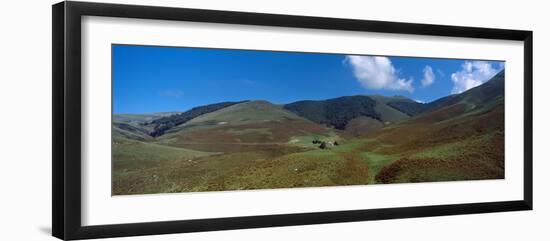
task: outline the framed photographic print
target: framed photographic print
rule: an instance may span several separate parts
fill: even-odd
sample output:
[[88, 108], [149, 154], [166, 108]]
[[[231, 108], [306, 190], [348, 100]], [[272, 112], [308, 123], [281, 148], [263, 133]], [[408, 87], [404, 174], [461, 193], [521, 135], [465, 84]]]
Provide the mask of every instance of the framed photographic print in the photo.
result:
[[53, 235], [63, 240], [281, 226], [524, 210], [532, 210], [532, 31], [527, 31], [222, 11], [64, 1], [53, 6]]

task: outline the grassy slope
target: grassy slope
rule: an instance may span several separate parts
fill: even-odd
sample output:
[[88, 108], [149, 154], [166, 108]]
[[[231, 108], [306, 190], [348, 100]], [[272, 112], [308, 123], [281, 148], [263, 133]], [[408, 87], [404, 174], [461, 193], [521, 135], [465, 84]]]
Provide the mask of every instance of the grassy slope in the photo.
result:
[[409, 116], [408, 115], [393, 108], [383, 103], [379, 102], [378, 102], [375, 107], [375, 111], [380, 114], [382, 123], [383, 122], [391, 122], [391, 123], [403, 121], [409, 118]]
[[316, 101], [299, 101], [284, 105], [284, 108], [311, 121], [333, 127], [337, 129], [344, 129], [348, 121], [361, 116], [368, 116], [376, 119], [380, 119], [380, 114], [375, 109], [377, 102], [369, 97], [361, 95], [357, 95], [355, 96], [347, 96], [324, 100]]
[[345, 132], [353, 136], [360, 136], [368, 133], [372, 133], [377, 131], [384, 127], [384, 125], [381, 121], [368, 117], [363, 116], [353, 119], [346, 125]]
[[396, 123], [404, 121], [410, 118], [408, 115], [388, 105], [387, 103], [391, 103], [392, 101], [415, 102], [407, 98], [398, 96], [392, 97], [388, 97], [377, 95], [367, 96], [376, 101], [374, 109], [379, 114], [380, 120], [365, 116], [361, 116], [350, 120], [346, 125], [345, 132], [353, 136], [359, 136], [363, 134], [372, 133], [378, 131], [386, 125], [390, 125]]
[[231, 106], [218, 111], [213, 112], [197, 117], [182, 126], [187, 127], [204, 125], [209, 126], [213, 123], [217, 124], [220, 122], [228, 122], [225, 124], [236, 125], [261, 122], [266, 121], [283, 121], [289, 119], [303, 119], [277, 105], [275, 105], [265, 101], [250, 101], [247, 102]]
[[217, 154], [186, 149], [166, 146], [132, 140], [121, 138], [115, 138], [112, 145], [112, 154], [113, 160], [112, 164], [113, 182], [113, 194], [125, 194], [130, 193], [134, 190], [140, 193], [148, 189], [151, 180], [155, 180], [159, 176], [153, 171], [166, 167], [170, 168], [175, 165], [187, 164], [192, 162], [195, 158]]
[[141, 141], [152, 140], [152, 138], [148, 134], [152, 129], [147, 126], [141, 124], [148, 122], [171, 115], [178, 114], [178, 112], [159, 112], [161, 113], [143, 114], [113, 114], [113, 137], [123, 138]]
[[114, 125], [112, 131], [112, 137], [115, 138], [128, 139], [140, 141], [148, 141], [153, 139], [149, 136], [140, 131], [130, 131], [122, 129]]
[[401, 157], [390, 165], [383, 168], [375, 179], [380, 183], [459, 180], [504, 178], [504, 76], [501, 72], [484, 85], [472, 89], [464, 93], [447, 97], [428, 104], [432, 108], [420, 115], [406, 122], [385, 129], [372, 137], [384, 142], [393, 145], [380, 151], [384, 153], [402, 153]]
[[397, 102], [412, 103], [416, 103], [416, 102], [406, 97], [400, 96], [391, 96], [373, 95], [368, 96], [377, 102], [375, 109], [381, 115], [381, 121], [386, 122], [398, 122], [403, 121], [409, 119], [409, 115], [389, 105], [389, 103]]

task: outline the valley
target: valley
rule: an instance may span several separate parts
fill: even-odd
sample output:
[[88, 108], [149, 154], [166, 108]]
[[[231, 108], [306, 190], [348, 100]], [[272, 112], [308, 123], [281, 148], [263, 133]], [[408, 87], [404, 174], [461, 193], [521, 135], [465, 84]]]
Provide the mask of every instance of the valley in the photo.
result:
[[450, 95], [429, 103], [420, 103], [402, 96], [363, 95], [345, 96], [324, 100], [304, 100], [281, 105], [262, 100], [244, 100], [199, 106], [185, 112], [177, 112], [146, 114], [114, 114], [112, 133], [112, 195], [118, 195], [284, 188], [446, 181], [504, 179], [504, 71], [483, 84], [460, 94]]

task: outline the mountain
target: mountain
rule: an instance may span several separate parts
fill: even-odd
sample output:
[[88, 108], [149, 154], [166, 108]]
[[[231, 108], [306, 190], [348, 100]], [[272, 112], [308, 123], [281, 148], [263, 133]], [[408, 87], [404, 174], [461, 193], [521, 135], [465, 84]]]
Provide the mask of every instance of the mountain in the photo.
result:
[[306, 137], [307, 140], [312, 139], [316, 136], [330, 136], [332, 131], [323, 125], [315, 123], [297, 115], [283, 108], [282, 106], [273, 104], [266, 101], [247, 101], [201, 115], [187, 122], [169, 130], [163, 135], [158, 138], [159, 142], [171, 145], [199, 150], [203, 148], [216, 151], [229, 152], [238, 150], [241, 151], [248, 146], [259, 145], [280, 145], [288, 142], [295, 138], [294, 144], [298, 144], [301, 142], [309, 142], [301, 137]]
[[392, 96], [370, 95], [368, 97], [376, 101], [377, 103], [375, 106], [375, 111], [380, 114], [381, 119], [380, 120], [386, 124], [394, 123], [396, 122], [400, 122], [404, 120], [409, 119], [409, 115], [391, 106], [390, 103], [398, 102], [415, 102], [407, 97], [399, 96]]
[[169, 116], [181, 113], [182, 112], [157, 112], [159, 113], [143, 114], [114, 114], [113, 117], [113, 121], [115, 122], [131, 124], [140, 124], [149, 122], [160, 118]]
[[381, 102], [385, 104], [393, 102], [409, 102], [416, 103], [415, 101], [411, 99], [404, 96], [397, 95], [391, 96], [387, 96], [375, 94], [373, 95], [366, 95], [370, 98], [377, 101]]
[[494, 103], [504, 99], [504, 86], [505, 72], [503, 70], [490, 79], [490, 80], [483, 84], [468, 90], [460, 94], [456, 94], [441, 98], [430, 103], [426, 104], [425, 112], [433, 111], [458, 104], [463, 104], [468, 111], [494, 106]]
[[364, 132], [370, 132], [375, 131], [383, 127], [384, 125], [402, 121], [410, 118], [409, 114], [391, 106], [390, 103], [399, 102], [404, 102], [417, 103], [405, 97], [399, 96], [388, 97], [379, 95], [365, 96], [367, 95], [358, 95], [356, 96], [347, 96], [331, 99], [315, 101], [299, 101], [284, 105], [284, 108], [311, 121], [341, 130], [347, 130], [354, 135]]
[[150, 140], [151, 138], [150, 133], [152, 130], [151, 126], [146, 126], [145, 124], [158, 119], [174, 115], [179, 114], [179, 112], [159, 112], [161, 113], [141, 114], [114, 114], [112, 118], [113, 120], [113, 124], [112, 133], [113, 137], [129, 139], [136, 140]]
[[427, 104], [424, 111], [408, 120], [366, 136], [377, 140], [389, 146], [377, 150], [382, 153], [406, 153], [403, 157], [382, 168], [376, 176], [376, 181], [380, 183], [390, 183], [411, 181], [418, 182], [440, 180], [459, 180], [504, 178], [504, 72], [501, 72], [485, 83], [462, 93], [448, 96]]
[[117, 114], [113, 115], [113, 135], [116, 137], [123, 137], [129, 139], [140, 140], [144, 140], [163, 135], [167, 131], [192, 119], [201, 115], [206, 114], [233, 105], [243, 102], [222, 102], [213, 104], [195, 107], [185, 112], [166, 112], [150, 114]]
[[403, 113], [396, 113], [394, 109], [389, 109], [382, 103], [368, 96], [347, 96], [331, 99], [315, 101], [310, 100], [294, 102], [283, 106], [284, 108], [298, 115], [315, 122], [343, 130], [350, 121], [359, 117], [368, 117], [379, 121], [396, 120], [407, 118], [400, 116]]
[[400, 111], [410, 116], [415, 116], [423, 112], [427, 109], [427, 105], [423, 103], [414, 102], [406, 101], [393, 101], [386, 104], [388, 105], [395, 109]]
[[330, 126], [332, 126], [337, 129], [344, 129], [348, 122], [353, 119], [362, 116], [370, 117], [377, 120], [381, 120], [380, 114], [375, 111], [376, 101], [366, 96], [346, 96], [337, 98], [319, 101], [300, 101], [284, 105], [284, 108], [290, 111], [317, 123], [324, 124]]
[[222, 125], [238, 125], [251, 123], [275, 121], [304, 119], [278, 106], [266, 101], [258, 100], [254, 101], [249, 101], [235, 105], [202, 115], [189, 121], [189, 122], [183, 125], [183, 127], [192, 126], [208, 126], [213, 124], [216, 125], [223, 123]]
[[136, 126], [130, 124], [114, 122], [113, 124], [112, 131], [112, 136], [113, 138], [134, 140], [145, 141], [152, 140], [152, 138], [145, 129], [141, 128], [142, 127], [138, 125]]
[[398, 96], [365, 95], [347, 96], [324, 100], [307, 100], [294, 102], [281, 106], [272, 104], [266, 101], [260, 101], [222, 102], [193, 108], [183, 113], [173, 112], [153, 114], [133, 115], [114, 115], [114, 133], [119, 136], [140, 140], [157, 137], [170, 133], [178, 132], [184, 129], [211, 128], [221, 125], [231, 126], [266, 122], [301, 121], [308, 121], [346, 131], [354, 136], [371, 133], [379, 130], [389, 124], [399, 123], [409, 119], [428, 118], [435, 120], [444, 120], [466, 112], [487, 110], [497, 105], [504, 99], [504, 72], [502, 71], [485, 83], [460, 94], [450, 95], [429, 103], [419, 103], [406, 97]]
[[505, 85], [504, 80], [505, 78], [504, 71], [502, 71], [483, 84], [465, 91], [465, 92], [444, 97], [424, 105], [424, 110], [418, 114], [402, 124], [407, 125], [421, 123], [425, 125], [448, 121], [456, 119], [463, 119], [467, 117], [478, 116], [490, 112], [494, 112], [504, 108], [504, 91]]
[[414, 116], [419, 114], [426, 109], [424, 103], [420, 103], [406, 97], [402, 96], [392, 96], [372, 95], [371, 98], [376, 100], [396, 110], [409, 116]]
[[152, 130], [149, 134], [154, 137], [162, 135], [168, 130], [172, 128], [185, 123], [191, 120], [196, 117], [221, 109], [237, 104], [241, 103], [243, 102], [223, 102], [219, 103], [213, 104], [203, 106], [195, 107], [188, 111], [181, 113], [160, 118], [151, 121], [145, 124], [145, 126], [149, 126]]

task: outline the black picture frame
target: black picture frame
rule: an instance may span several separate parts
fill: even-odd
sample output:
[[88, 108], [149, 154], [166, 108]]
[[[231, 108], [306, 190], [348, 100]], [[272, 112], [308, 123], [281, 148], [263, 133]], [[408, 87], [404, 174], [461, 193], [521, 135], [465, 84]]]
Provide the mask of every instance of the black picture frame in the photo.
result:
[[[52, 6], [53, 40], [52, 48], [53, 110], [53, 161], [52, 230], [53, 236], [66, 240], [206, 231], [329, 223], [451, 215], [526, 210], [532, 210], [533, 199], [532, 184], [532, 102], [533, 31], [466, 27], [344, 19], [254, 13], [129, 5], [64, 1]], [[125, 224], [90, 226], [82, 226], [81, 221], [81, 78], [81, 20], [82, 16], [94, 16], [220, 23], [336, 30], [363, 31], [369, 32], [459, 37], [522, 41], [524, 45], [524, 192], [523, 200], [515, 200], [492, 202], [360, 210], [348, 210], [325, 212], [204, 219], [155, 222], [140, 222]]]

